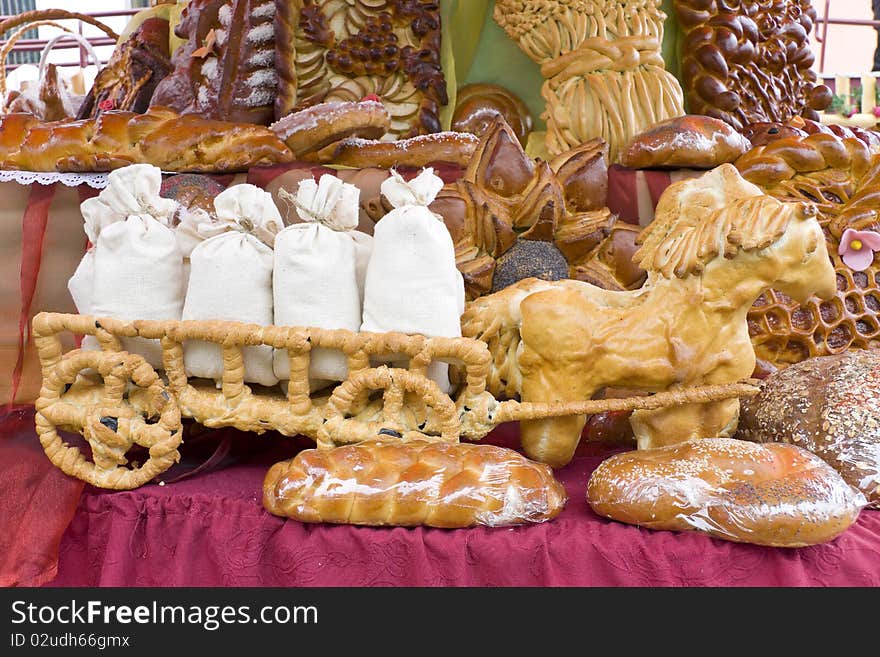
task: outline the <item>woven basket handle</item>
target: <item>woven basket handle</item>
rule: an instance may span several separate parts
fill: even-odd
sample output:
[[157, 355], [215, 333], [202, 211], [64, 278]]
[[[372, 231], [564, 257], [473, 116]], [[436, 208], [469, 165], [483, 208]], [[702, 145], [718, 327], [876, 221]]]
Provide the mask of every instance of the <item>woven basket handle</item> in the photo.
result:
[[[85, 45], [85, 39], [53, 21], [66, 19], [79, 20], [98, 28], [114, 40], [118, 40], [119, 35], [105, 24], [88, 15], [56, 9], [29, 11], [10, 17], [0, 22], [0, 37], [11, 29], [20, 28], [6, 41], [0, 54], [0, 99], [5, 108], [7, 95], [6, 82], [6, 71], [5, 60], [13, 45], [27, 31], [36, 27], [50, 25], [58, 28], [65, 32], [64, 39], [71, 35], [83, 44], [96, 66], [99, 66], [99, 61], [90, 44]], [[49, 50], [57, 43], [58, 36], [49, 43], [41, 54], [40, 69], [40, 80], [42, 78], [45, 67], [44, 61]]]

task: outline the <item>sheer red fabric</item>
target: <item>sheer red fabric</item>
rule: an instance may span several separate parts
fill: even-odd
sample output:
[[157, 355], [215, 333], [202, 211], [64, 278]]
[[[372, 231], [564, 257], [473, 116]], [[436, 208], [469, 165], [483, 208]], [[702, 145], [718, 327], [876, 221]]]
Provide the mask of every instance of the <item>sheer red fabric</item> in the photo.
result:
[[61, 537], [77, 510], [84, 483], [66, 476], [50, 462], [40, 447], [34, 428], [33, 409], [11, 409], [0, 421], [0, 586], [38, 586], [54, 578], [57, 572], [58, 551]]

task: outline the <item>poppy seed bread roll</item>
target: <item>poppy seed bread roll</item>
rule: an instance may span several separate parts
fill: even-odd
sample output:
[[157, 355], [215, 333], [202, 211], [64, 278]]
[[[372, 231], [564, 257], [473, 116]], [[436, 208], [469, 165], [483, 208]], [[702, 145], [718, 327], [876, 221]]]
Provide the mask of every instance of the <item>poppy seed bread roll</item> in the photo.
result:
[[777, 547], [802, 547], [832, 540], [854, 523], [866, 499], [817, 456], [792, 445], [776, 444], [760, 445], [740, 440], [718, 438], [693, 440], [668, 447], [631, 451], [615, 455], [600, 464], [589, 479], [587, 500], [597, 514], [619, 521], [653, 529], [701, 531], [721, 539]]

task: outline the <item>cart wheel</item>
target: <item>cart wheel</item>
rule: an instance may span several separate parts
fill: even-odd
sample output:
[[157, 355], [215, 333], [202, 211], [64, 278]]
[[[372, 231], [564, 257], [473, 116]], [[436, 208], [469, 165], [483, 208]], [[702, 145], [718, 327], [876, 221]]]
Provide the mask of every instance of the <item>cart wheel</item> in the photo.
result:
[[[455, 404], [448, 395], [444, 394], [435, 382], [422, 375], [407, 370], [383, 367], [356, 372], [335, 389], [326, 406], [325, 421], [318, 432], [317, 443], [319, 448], [329, 448], [345, 444], [380, 438], [397, 438], [405, 441], [419, 439], [434, 441], [458, 442], [461, 430], [461, 423]], [[417, 394], [435, 414], [440, 431], [440, 436], [430, 436], [406, 426], [402, 410], [406, 393]], [[376, 390], [383, 390], [383, 404], [378, 416], [366, 421], [351, 416], [357, 400], [365, 394]]]
[[[60, 361], [45, 379], [36, 407], [36, 428], [42, 445], [51, 461], [65, 473], [98, 487], [122, 490], [135, 488], [146, 483], [179, 460], [178, 448], [182, 435], [181, 414], [175, 400], [152, 367], [139, 356], [125, 352], [73, 351]], [[82, 371], [92, 368], [103, 377], [104, 384], [100, 402], [81, 405], [65, 401], [64, 393]], [[81, 432], [92, 448], [93, 462], [88, 460], [78, 448], [65, 444], [58, 433], [58, 427], [71, 427]], [[149, 459], [138, 467], [129, 467], [126, 453], [135, 443], [149, 450]], [[137, 410], [132, 403], [131, 398], [137, 398]], [[129, 390], [129, 381], [137, 387]]]

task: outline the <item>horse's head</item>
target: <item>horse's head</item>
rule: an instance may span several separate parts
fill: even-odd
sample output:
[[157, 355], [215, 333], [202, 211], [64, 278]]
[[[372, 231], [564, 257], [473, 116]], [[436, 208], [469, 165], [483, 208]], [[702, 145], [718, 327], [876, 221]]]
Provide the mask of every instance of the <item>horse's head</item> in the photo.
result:
[[836, 293], [836, 277], [833, 266], [828, 254], [826, 239], [817, 219], [817, 211], [814, 205], [800, 204], [796, 211], [796, 218], [791, 223], [779, 247], [789, 253], [790, 260], [783, 268], [782, 275], [774, 282], [773, 287], [803, 305], [814, 295], [825, 300], [831, 299]]
[[[815, 207], [809, 204], [783, 202], [765, 194], [756, 186], [743, 179], [733, 165], [724, 164], [698, 178], [677, 183], [666, 190], [658, 203], [656, 220], [640, 234], [641, 247], [633, 258], [647, 271], [657, 273], [668, 279], [728, 270], [734, 258], [743, 264], [737, 268], [739, 275], [751, 278], [755, 284], [773, 287], [802, 303], [814, 294], [829, 299], [836, 291], [835, 276]], [[737, 279], [725, 272], [715, 280], [730, 285]], [[745, 259], [738, 260], [740, 254], [749, 254]]]

